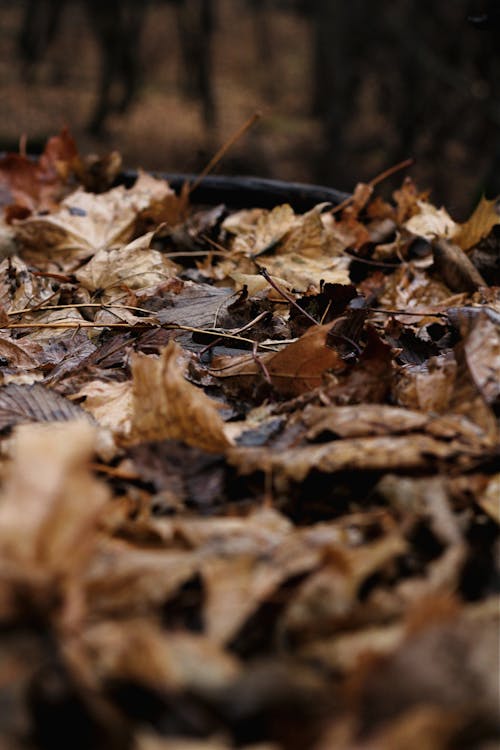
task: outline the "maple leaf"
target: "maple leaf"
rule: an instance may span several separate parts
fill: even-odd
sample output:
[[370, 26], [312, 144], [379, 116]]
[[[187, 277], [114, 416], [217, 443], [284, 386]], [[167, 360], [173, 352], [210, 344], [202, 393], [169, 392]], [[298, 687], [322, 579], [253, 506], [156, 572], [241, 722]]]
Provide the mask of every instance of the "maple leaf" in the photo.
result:
[[146, 287], [153, 287], [176, 275], [177, 266], [171, 261], [158, 251], [151, 248], [154, 232], [150, 232], [145, 235], [136, 239], [127, 245], [113, 248], [104, 247], [96, 252], [88, 263], [78, 270], [75, 275], [84, 288], [92, 292], [99, 290], [106, 293], [101, 295], [102, 302], [113, 301], [116, 296], [116, 288], [139, 289]]
[[248, 379], [253, 380], [257, 376], [264, 374], [276, 390], [283, 395], [296, 395], [307, 392], [322, 384], [326, 374], [330, 372], [341, 372], [347, 367], [336, 349], [326, 344], [331, 328], [331, 324], [311, 326], [298, 340], [288, 344], [276, 353], [266, 352], [258, 355], [258, 359], [247, 355], [227, 358], [223, 357], [215, 359], [210, 371], [213, 376], [226, 379], [230, 378], [243, 383]]
[[164, 180], [158, 180], [142, 173], [130, 189], [120, 186], [98, 195], [86, 192], [80, 187], [63, 200], [55, 211], [48, 215], [35, 215], [15, 224], [17, 242], [22, 256], [40, 264], [41, 260], [54, 259], [63, 267], [74, 268], [76, 261], [85, 259], [99, 251], [118, 246], [131, 240], [139, 214], [156, 202], [173, 194], [172, 190]]

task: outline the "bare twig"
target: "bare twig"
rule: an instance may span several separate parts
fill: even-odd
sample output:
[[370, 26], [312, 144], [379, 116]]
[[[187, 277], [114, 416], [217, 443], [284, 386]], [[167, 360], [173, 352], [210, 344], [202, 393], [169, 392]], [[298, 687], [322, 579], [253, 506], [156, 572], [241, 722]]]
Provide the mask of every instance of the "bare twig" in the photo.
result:
[[302, 314], [307, 318], [315, 325], [320, 325], [309, 313], [300, 307], [293, 297], [283, 290], [271, 277], [267, 270], [263, 267], [258, 267], [260, 273], [266, 280], [270, 285], [273, 288], [285, 299], [293, 306]]
[[259, 120], [261, 116], [260, 112], [255, 112], [218, 150], [205, 167], [197, 178], [188, 189], [188, 194], [192, 193], [200, 184], [204, 178], [206, 176], [210, 173], [233, 145]]

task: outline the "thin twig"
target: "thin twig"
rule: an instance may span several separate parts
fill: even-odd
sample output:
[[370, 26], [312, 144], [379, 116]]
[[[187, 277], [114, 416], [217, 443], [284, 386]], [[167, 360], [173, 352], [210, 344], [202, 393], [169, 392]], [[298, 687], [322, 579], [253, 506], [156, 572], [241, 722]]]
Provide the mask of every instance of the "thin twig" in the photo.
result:
[[[21, 329], [78, 329], [82, 328], [109, 329], [123, 329], [134, 330], [143, 329], [152, 330], [156, 329], [175, 330], [179, 330], [207, 335], [216, 335], [218, 337], [247, 343], [253, 346], [255, 340], [244, 337], [224, 332], [198, 328], [174, 323], [155, 323], [148, 321], [140, 321], [133, 323], [95, 323], [82, 320], [83, 321], [59, 321], [47, 323], [11, 323], [6, 326], [1, 326], [0, 330]], [[268, 349], [272, 350], [272, 346], [271, 342], [257, 344], [259, 348]], [[276, 344], [281, 343], [277, 340]]]
[[232, 146], [261, 118], [261, 112], [255, 112], [218, 150], [205, 167], [193, 183], [188, 189], [188, 194], [192, 193], [200, 184], [204, 178], [209, 174]]
[[408, 316], [435, 317], [446, 317], [446, 313], [427, 311], [423, 312], [413, 311], [396, 310], [368, 307], [365, 309], [370, 312], [380, 313], [388, 315], [404, 315]]
[[293, 306], [298, 310], [315, 325], [320, 325], [309, 313], [300, 307], [293, 297], [283, 290], [271, 277], [267, 270], [263, 267], [258, 267], [259, 272], [266, 280], [270, 285], [273, 288], [285, 299]]
[[266, 381], [271, 385], [272, 385], [271, 377], [267, 368], [265, 364], [258, 355], [257, 350], [257, 342], [254, 342], [254, 345], [252, 349], [252, 357], [254, 361], [261, 370]]
[[373, 187], [392, 176], [396, 173], [413, 165], [414, 159], [412, 158], [408, 158], [388, 168], [368, 182], [369, 185]]
[[59, 310], [75, 308], [75, 309], [86, 308], [99, 308], [103, 310], [112, 309], [121, 309], [146, 313], [151, 316], [152, 312], [153, 311], [143, 308], [125, 305], [98, 303], [78, 303], [59, 305], [43, 305], [43, 302], [33, 307], [21, 309], [22, 310], [9, 311], [6, 315], [13, 316], [29, 313], [42, 310]]
[[[230, 329], [231, 333], [236, 335], [242, 332], [251, 328], [264, 317], [269, 314], [267, 310], [258, 315], [252, 320], [248, 323], [240, 328], [234, 329]], [[222, 340], [220, 334], [216, 339], [211, 342], [201, 350], [198, 353], [198, 357], [200, 358], [208, 351], [215, 346], [217, 346]], [[258, 343], [254, 340], [253, 344], [254, 346]]]
[[[392, 166], [370, 180], [367, 185], [373, 188], [374, 187], [384, 180], [398, 172], [410, 166], [414, 163], [414, 159], [410, 158], [400, 162], [397, 164]], [[332, 209], [330, 213], [333, 215], [340, 212], [354, 201], [355, 196], [352, 194], [339, 204]]]

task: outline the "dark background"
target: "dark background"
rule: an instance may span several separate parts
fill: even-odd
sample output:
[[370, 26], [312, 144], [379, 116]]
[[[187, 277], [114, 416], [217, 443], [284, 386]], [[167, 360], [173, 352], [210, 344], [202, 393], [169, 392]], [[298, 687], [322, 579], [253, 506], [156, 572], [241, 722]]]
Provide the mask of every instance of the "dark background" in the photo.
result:
[[[191, 66], [196, 70], [196, 29], [187, 48], [179, 30], [179, 1], [136, 2], [144, 28], [130, 44], [141, 73], [136, 95], [126, 112], [109, 114], [96, 135], [88, 132], [102, 70], [102, 37], [96, 36], [99, 8], [107, 3], [60, 2], [64, 7], [56, 30], [46, 44], [43, 16], [32, 16], [29, 46], [19, 44], [29, 2], [0, 2], [0, 149], [16, 149], [21, 134], [28, 136], [28, 149], [38, 150], [46, 137], [68, 124], [83, 151], [103, 153], [114, 147], [122, 152], [126, 166], [175, 171], [200, 171], [216, 150], [257, 109], [264, 118], [229, 152], [217, 169], [220, 173], [261, 175], [286, 180], [315, 181], [350, 190], [358, 180], [367, 180], [406, 157], [416, 158], [410, 172], [437, 203], [444, 202], [456, 219], [465, 216], [484, 190], [491, 195], [500, 192], [500, 94], [499, 87], [500, 35], [496, 23], [479, 30], [466, 19], [488, 11], [495, 16], [497, 3], [465, 0], [434, 2], [427, 0], [310, 0], [213, 0], [214, 27], [209, 39], [211, 68], [204, 67], [214, 91], [214, 119], [208, 123], [199, 92], [185, 71]], [[194, 26], [200, 0], [186, 0]], [[38, 13], [49, 2], [38, 0]]]

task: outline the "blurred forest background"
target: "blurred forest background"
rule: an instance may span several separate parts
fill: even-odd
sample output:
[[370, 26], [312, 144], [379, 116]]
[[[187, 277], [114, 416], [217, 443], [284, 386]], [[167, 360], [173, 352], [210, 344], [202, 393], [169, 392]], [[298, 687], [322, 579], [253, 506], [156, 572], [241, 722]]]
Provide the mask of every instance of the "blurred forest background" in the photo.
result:
[[[500, 192], [500, 25], [496, 0], [455, 0], [435, 3], [431, 0], [308, 0], [23, 0], [0, 0], [0, 150], [17, 150], [20, 134], [28, 136], [28, 150], [39, 151], [46, 137], [68, 124], [84, 153], [120, 149], [127, 167], [193, 172], [200, 171], [219, 146], [257, 109], [264, 118], [232, 149], [217, 171], [313, 182], [350, 190], [358, 180], [367, 180], [406, 157], [416, 158], [411, 172], [421, 187], [430, 188], [435, 202], [444, 202], [455, 218], [463, 218], [484, 190], [490, 195]], [[489, 10], [494, 22], [484, 30], [467, 21]]]

